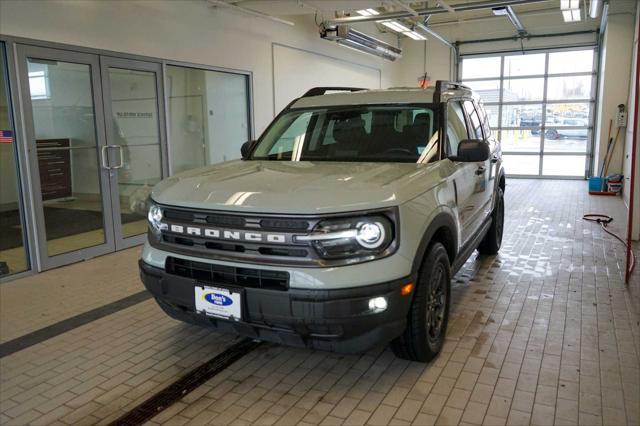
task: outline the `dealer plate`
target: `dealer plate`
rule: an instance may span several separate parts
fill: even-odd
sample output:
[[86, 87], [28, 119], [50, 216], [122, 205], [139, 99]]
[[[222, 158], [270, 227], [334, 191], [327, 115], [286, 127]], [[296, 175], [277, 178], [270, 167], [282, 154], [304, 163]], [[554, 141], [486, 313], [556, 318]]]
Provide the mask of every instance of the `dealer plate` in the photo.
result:
[[222, 288], [205, 286], [195, 286], [195, 307], [198, 312], [211, 316], [239, 321], [241, 320], [241, 316], [242, 296], [240, 292]]

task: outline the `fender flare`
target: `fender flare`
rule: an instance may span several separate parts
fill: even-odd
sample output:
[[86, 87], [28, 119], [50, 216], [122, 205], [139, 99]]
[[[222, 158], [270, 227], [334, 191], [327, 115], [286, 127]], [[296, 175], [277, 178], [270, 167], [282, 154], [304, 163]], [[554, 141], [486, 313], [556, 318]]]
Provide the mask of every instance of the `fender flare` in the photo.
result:
[[458, 231], [456, 222], [451, 213], [447, 212], [440, 212], [433, 218], [423, 235], [413, 260], [412, 267], [412, 275], [416, 276], [421, 267], [427, 249], [437, 230], [441, 228], [447, 228], [451, 235], [451, 247], [445, 247], [450, 257], [450, 263], [453, 264], [458, 253]]

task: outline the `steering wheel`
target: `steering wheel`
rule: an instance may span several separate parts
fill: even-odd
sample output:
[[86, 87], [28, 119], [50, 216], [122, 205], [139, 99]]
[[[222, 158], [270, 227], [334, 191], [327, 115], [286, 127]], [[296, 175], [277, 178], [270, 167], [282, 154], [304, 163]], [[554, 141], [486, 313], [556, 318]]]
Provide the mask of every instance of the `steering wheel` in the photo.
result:
[[391, 148], [384, 151], [383, 154], [391, 153], [396, 152], [405, 154], [410, 155], [414, 155], [414, 154], [411, 150], [404, 148], [399, 148], [395, 147], [397, 148]]

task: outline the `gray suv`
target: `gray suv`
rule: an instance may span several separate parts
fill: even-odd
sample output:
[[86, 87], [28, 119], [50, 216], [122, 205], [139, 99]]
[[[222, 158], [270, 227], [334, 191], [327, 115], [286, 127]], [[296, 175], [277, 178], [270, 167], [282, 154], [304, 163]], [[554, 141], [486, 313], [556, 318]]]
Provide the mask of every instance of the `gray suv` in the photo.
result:
[[409, 360], [430, 361], [442, 348], [448, 320], [451, 278], [476, 248], [483, 254], [497, 254], [502, 240], [505, 180], [500, 146], [492, 134], [483, 105], [468, 87], [439, 80], [434, 88], [373, 90], [350, 88], [314, 88], [288, 105], [274, 120], [258, 140], [242, 145], [242, 158], [169, 177], [154, 187], [150, 198], [148, 239], [140, 261], [141, 279], [165, 312], [174, 318], [253, 338], [291, 345], [343, 352], [360, 352], [388, 342], [396, 354]]

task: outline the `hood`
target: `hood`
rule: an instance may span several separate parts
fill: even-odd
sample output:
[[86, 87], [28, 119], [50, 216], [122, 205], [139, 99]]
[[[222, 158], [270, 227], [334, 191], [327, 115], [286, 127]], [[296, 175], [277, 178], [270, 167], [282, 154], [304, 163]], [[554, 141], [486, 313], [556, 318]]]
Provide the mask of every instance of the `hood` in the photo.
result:
[[352, 211], [398, 205], [415, 197], [429, 188], [427, 182], [438, 182], [440, 178], [430, 179], [425, 175], [438, 172], [436, 164], [420, 165], [413, 163], [362, 163], [266, 161], [245, 161], [237, 160], [181, 173], [160, 182], [152, 191], [152, 199], [161, 204], [205, 209], [260, 213], [311, 214]]

